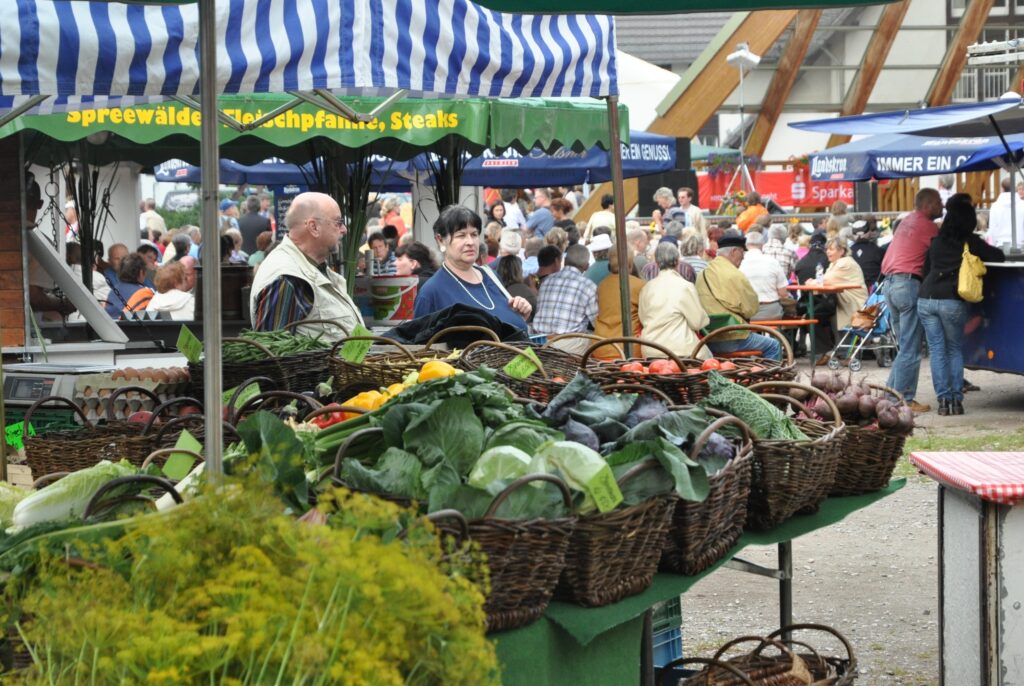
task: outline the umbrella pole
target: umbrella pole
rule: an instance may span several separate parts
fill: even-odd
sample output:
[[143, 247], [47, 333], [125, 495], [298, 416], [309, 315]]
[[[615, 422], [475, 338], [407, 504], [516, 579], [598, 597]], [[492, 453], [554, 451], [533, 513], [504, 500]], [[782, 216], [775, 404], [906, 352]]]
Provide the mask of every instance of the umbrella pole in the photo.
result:
[[[632, 327], [630, 288], [629, 281], [631, 265], [628, 260], [626, 231], [625, 227], [624, 186], [621, 153], [621, 143], [619, 130], [618, 97], [613, 95], [607, 97], [608, 118], [610, 130], [610, 142], [609, 157], [611, 166], [615, 213], [616, 250], [619, 264], [620, 304], [623, 336], [630, 337], [634, 335]], [[627, 341], [624, 345], [624, 354], [626, 358], [631, 357], [630, 345]]]
[[221, 323], [221, 282], [218, 209], [219, 173], [219, 157], [217, 103], [216, 31], [217, 21], [216, 0], [199, 0], [200, 39], [201, 121], [200, 149], [203, 240], [202, 260], [203, 274], [204, 400], [205, 416], [204, 420], [206, 469], [215, 480], [223, 473], [222, 456], [222, 376], [221, 353], [222, 338]]
[[1015, 197], [1016, 191], [1016, 180], [1020, 170], [1013, 153], [1009, 145], [994, 116], [989, 115], [989, 119], [1001, 141], [1007, 154], [1007, 159], [1010, 165], [1010, 186], [1011, 199], [1010, 203], [1011, 217], [1011, 248], [1015, 252], [1018, 246], [1017, 223], [1017, 212], [1018, 198]]

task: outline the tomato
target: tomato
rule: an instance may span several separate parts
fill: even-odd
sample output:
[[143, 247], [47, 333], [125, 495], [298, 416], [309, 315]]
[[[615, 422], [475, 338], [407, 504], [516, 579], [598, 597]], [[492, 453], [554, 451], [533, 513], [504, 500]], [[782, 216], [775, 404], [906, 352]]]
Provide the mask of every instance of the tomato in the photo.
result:
[[720, 363], [719, 369], [722, 371], [734, 370], [737, 369], [736, 364], [727, 360]]
[[707, 371], [708, 370], [717, 370], [721, 369], [721, 363], [719, 360], [712, 358], [704, 361], [701, 366], [701, 370]]
[[648, 369], [640, 362], [630, 362], [625, 364], [620, 367], [620, 371], [625, 372], [641, 373], [642, 374], [648, 373]]
[[665, 359], [660, 359], [652, 362], [649, 369], [651, 374], [678, 374], [682, 372], [674, 361]]

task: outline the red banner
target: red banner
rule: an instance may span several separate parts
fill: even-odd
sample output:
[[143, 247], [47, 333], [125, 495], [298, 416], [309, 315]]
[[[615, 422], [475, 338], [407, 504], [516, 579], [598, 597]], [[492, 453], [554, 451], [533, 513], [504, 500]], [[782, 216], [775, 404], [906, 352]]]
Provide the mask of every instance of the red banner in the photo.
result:
[[[849, 182], [822, 182], [808, 181], [806, 169], [798, 170], [770, 171], [750, 172], [757, 192], [764, 198], [769, 198], [782, 207], [792, 207], [796, 208], [829, 206], [839, 199], [852, 206], [854, 199], [853, 184]], [[731, 175], [719, 174], [713, 176], [702, 172], [698, 177], [699, 205], [704, 209], [714, 213], [720, 205]], [[738, 182], [732, 190], [738, 189]]]

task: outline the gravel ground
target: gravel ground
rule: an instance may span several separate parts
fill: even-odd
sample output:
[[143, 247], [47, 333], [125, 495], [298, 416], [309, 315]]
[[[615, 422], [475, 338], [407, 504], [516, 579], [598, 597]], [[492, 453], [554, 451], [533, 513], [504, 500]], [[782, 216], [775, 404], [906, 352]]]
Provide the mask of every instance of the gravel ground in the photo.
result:
[[[794, 621], [822, 623], [837, 628], [851, 640], [857, 655], [861, 673], [858, 683], [868, 686], [912, 685], [924, 686], [938, 683], [938, 634], [936, 485], [928, 479], [914, 475], [903, 490], [829, 528], [794, 541]], [[682, 600], [684, 648], [688, 655], [706, 655], [731, 638], [746, 634], [764, 635], [778, 626], [778, 584], [770, 579], [723, 568], [697, 585]], [[985, 372], [968, 372], [968, 377], [983, 390], [967, 395], [965, 416], [939, 418], [933, 411], [919, 416], [917, 434], [937, 439], [1017, 429], [1024, 406], [1024, 390], [1019, 377]], [[776, 564], [776, 547], [757, 547], [744, 550], [744, 559], [769, 566]], [[922, 368], [918, 400], [935, 405], [926, 360]], [[866, 373], [872, 381], [884, 382], [887, 370], [880, 370], [870, 361], [858, 376]]]

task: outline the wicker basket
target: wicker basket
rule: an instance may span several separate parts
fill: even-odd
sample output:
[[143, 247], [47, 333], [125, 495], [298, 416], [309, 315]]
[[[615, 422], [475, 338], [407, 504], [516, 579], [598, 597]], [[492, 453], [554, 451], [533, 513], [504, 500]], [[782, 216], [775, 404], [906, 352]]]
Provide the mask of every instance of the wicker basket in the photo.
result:
[[[682, 686], [735, 686], [741, 684], [752, 684], [756, 686], [811, 686], [814, 682], [811, 673], [803, 659], [781, 642], [773, 639], [754, 636], [744, 636], [733, 640], [722, 646], [715, 654], [707, 667], [698, 674], [683, 681]], [[723, 658], [728, 651], [744, 643], [757, 643], [756, 647], [748, 653], [727, 659]], [[775, 648], [779, 654], [765, 654], [769, 647]], [[735, 670], [742, 672], [745, 678], [737, 680]], [[727, 669], [721, 663], [729, 664], [734, 670]]]
[[[511, 389], [516, 396], [546, 404], [560, 392], [576, 375], [582, 368], [581, 357], [553, 348], [533, 347], [523, 343], [514, 344], [486, 341], [477, 341], [465, 347], [458, 366], [470, 371], [485, 365], [497, 371], [496, 380]], [[529, 346], [542, 364], [535, 373], [524, 379], [517, 379], [501, 371], [507, 364], [520, 355]]]
[[[241, 343], [251, 345], [259, 349], [266, 355], [266, 359], [246, 362], [222, 362], [222, 387], [227, 390], [237, 387], [254, 376], [269, 377], [279, 389], [303, 391], [312, 389], [319, 381], [326, 380], [327, 361], [324, 350], [314, 350], [281, 357], [276, 356], [267, 348], [258, 342], [242, 338], [230, 338], [223, 338], [223, 343]], [[205, 362], [188, 364], [191, 380], [191, 393], [198, 397], [203, 397]]]
[[767, 381], [792, 381], [796, 376], [795, 360], [792, 349], [787, 339], [777, 330], [752, 323], [728, 326], [714, 330], [702, 339], [695, 348], [690, 357], [696, 358], [702, 349], [717, 337], [725, 333], [743, 331], [762, 334], [776, 338], [780, 343], [784, 352], [784, 358], [782, 362], [763, 357], [731, 358], [728, 360], [736, 365], [737, 369], [719, 373], [742, 385], [747, 386]]
[[[845, 496], [863, 494], [884, 488], [888, 483], [897, 463], [902, 456], [908, 435], [881, 428], [875, 424], [865, 426], [847, 425], [844, 447], [838, 463], [835, 482], [830, 492], [831, 496]], [[897, 390], [881, 385], [867, 384], [881, 395], [889, 395], [898, 398], [901, 404], [905, 404], [905, 399]]]
[[[638, 383], [656, 388], [671, 398], [673, 403], [679, 405], [692, 404], [707, 395], [708, 391], [706, 372], [687, 374], [686, 369], [700, 366], [702, 361], [679, 357], [666, 347], [655, 342], [633, 337], [614, 337], [601, 340], [588, 348], [582, 355], [582, 365], [587, 369], [587, 373], [602, 384], [617, 383]], [[683, 371], [678, 374], [647, 374], [620, 371], [621, 366], [628, 362], [639, 362], [647, 366], [654, 358], [632, 357], [627, 360], [595, 362], [591, 363], [591, 357], [603, 346], [617, 343], [626, 343], [637, 346], [645, 346], [659, 350]]]
[[[654, 668], [655, 682], [658, 686], [665, 684], [678, 684], [680, 680], [675, 670], [693, 665], [704, 665], [705, 669], [699, 673], [704, 675], [704, 681], [698, 682], [692, 686], [702, 686], [707, 683], [712, 686], [728, 684], [728, 686], [757, 686], [749, 677], [737, 668], [728, 663], [707, 658], [695, 657], [691, 658], [678, 658], [660, 667]], [[709, 668], [714, 668], [721, 677], [728, 675], [735, 677], [730, 681], [721, 681], [714, 682], [710, 681]]]
[[[814, 511], [828, 495], [834, 482], [840, 452], [844, 444], [845, 427], [833, 402], [822, 392], [817, 389], [792, 382], [774, 381], [753, 385], [751, 391], [764, 391], [774, 388], [794, 388], [815, 394], [830, 404], [834, 419], [831, 425], [815, 419], [797, 418], [793, 420], [810, 439], [806, 441], [754, 439], [750, 497], [748, 504], [747, 528], [759, 531], [770, 530], [800, 511]], [[808, 410], [803, 404], [790, 396], [766, 394], [765, 398], [774, 402], [784, 403], [807, 416]]]
[[685, 501], [678, 497], [670, 528], [661, 557], [660, 569], [679, 574], [695, 575], [710, 567], [723, 557], [735, 544], [742, 534], [747, 515], [747, 503], [750, 491], [752, 456], [752, 442], [749, 429], [743, 422], [730, 415], [715, 420], [697, 439], [689, 457], [695, 461], [712, 434], [728, 424], [739, 427], [743, 436], [736, 455], [719, 473], [709, 476], [709, 490], [707, 498], [700, 503]]
[[[813, 679], [810, 686], [852, 686], [858, 675], [858, 667], [853, 648], [848, 639], [835, 629], [821, 624], [795, 624], [778, 629], [766, 638], [778, 640], [793, 649], [807, 651], [796, 653], [807, 665]], [[826, 655], [803, 640], [785, 639], [781, 636], [788, 636], [797, 631], [815, 631], [829, 634], [841, 643], [846, 653], [845, 657]]]
[[[487, 617], [488, 631], [500, 631], [521, 627], [538, 619], [547, 607], [565, 564], [566, 553], [576, 521], [574, 517], [555, 519], [511, 520], [495, 518], [494, 514], [507, 497], [515, 490], [532, 482], [543, 481], [556, 485], [561, 492], [567, 508], [572, 508], [571, 494], [563, 481], [552, 475], [530, 475], [516, 480], [495, 498], [484, 517], [469, 523], [469, 540], [477, 544], [488, 557], [491, 589], [484, 606]], [[460, 532], [439, 521], [437, 527], [446, 533], [458, 536]]]
[[300, 409], [297, 419], [302, 420], [309, 414], [322, 408], [323, 404], [311, 397], [303, 394], [285, 390], [273, 390], [262, 392], [247, 399], [234, 413], [230, 418], [230, 424], [237, 425], [251, 413], [262, 410], [268, 410], [273, 406], [283, 406], [295, 402], [306, 405], [308, 409], [303, 415]]
[[[555, 591], [555, 598], [587, 607], [604, 606], [641, 592], [652, 583], [678, 495], [670, 493], [651, 498], [636, 505], [580, 518], [577, 522], [566, 553], [566, 563]], [[618, 481], [621, 485], [641, 472], [661, 466], [656, 460], [646, 460], [628, 470]]]
[[[339, 393], [358, 388], [369, 389], [383, 388], [403, 381], [408, 375], [419, 370], [424, 363], [433, 360], [449, 360], [451, 352], [433, 349], [433, 345], [455, 332], [464, 331], [477, 331], [498, 342], [498, 337], [492, 330], [478, 326], [461, 326], [447, 328], [436, 333], [420, 351], [412, 352], [404, 345], [392, 339], [375, 336], [353, 336], [341, 339], [332, 347], [327, 360], [328, 373], [333, 377], [333, 389]], [[352, 340], [367, 340], [397, 348], [394, 352], [368, 354], [359, 364], [342, 359], [339, 352], [344, 343]]]
[[[56, 472], [72, 472], [90, 467], [102, 460], [118, 461], [124, 458], [138, 467], [149, 452], [149, 438], [143, 435], [141, 423], [117, 421], [106, 424], [94, 425], [89, 422], [81, 408], [69, 399], [57, 396], [49, 396], [37, 400], [26, 411], [23, 426], [23, 442], [26, 456], [25, 463], [35, 475], [44, 475]], [[63, 404], [73, 410], [82, 421], [84, 428], [46, 432], [33, 436], [27, 435], [32, 416], [39, 407], [49, 403]]]

